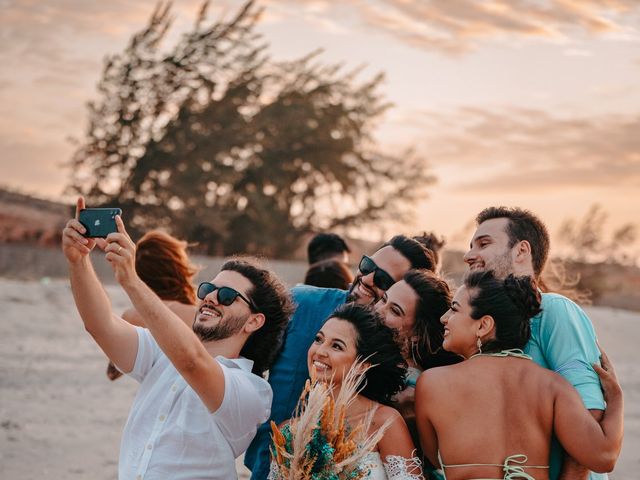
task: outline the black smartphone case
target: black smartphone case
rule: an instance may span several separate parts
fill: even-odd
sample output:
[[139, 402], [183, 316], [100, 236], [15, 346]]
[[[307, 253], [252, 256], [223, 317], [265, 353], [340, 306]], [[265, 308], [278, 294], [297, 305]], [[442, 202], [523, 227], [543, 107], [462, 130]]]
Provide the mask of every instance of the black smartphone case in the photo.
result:
[[110, 233], [117, 231], [115, 220], [115, 215], [121, 215], [121, 209], [117, 208], [94, 208], [90, 209], [84, 209], [79, 212], [79, 222], [85, 227], [87, 231], [84, 235], [85, 237], [94, 238], [104, 238]]

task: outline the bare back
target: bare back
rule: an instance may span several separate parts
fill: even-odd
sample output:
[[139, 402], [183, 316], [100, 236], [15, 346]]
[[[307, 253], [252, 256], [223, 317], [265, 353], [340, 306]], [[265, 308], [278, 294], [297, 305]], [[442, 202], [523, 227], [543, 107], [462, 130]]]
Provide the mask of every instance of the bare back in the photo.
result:
[[[429, 418], [437, 436], [438, 447], [444, 465], [475, 464], [502, 464], [507, 457], [518, 454], [527, 454], [526, 466], [548, 466], [549, 446], [553, 428], [554, 410], [558, 378], [555, 374], [540, 367], [530, 360], [518, 358], [477, 357], [456, 365], [431, 370], [427, 375], [426, 393], [420, 401], [427, 401], [424, 407], [429, 413]], [[489, 478], [503, 478], [504, 473], [501, 467], [455, 467], [444, 470], [448, 480], [474, 477]], [[525, 472], [537, 479], [548, 479], [548, 469], [527, 468]]]

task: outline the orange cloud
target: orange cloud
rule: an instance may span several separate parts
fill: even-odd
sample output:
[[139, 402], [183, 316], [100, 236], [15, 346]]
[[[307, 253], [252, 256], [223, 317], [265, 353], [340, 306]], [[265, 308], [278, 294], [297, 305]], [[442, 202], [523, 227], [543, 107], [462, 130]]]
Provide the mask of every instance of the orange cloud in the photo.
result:
[[[500, 39], [564, 39], [579, 35], [594, 36], [606, 33], [624, 31], [633, 26], [633, 14], [640, 14], [640, 3], [635, 0], [612, 0], [605, 2], [594, 0], [549, 0], [538, 2], [527, 0], [497, 0], [480, 2], [476, 0], [452, 0], [432, 2], [397, 0], [346, 0], [320, 9], [314, 8], [314, 14], [335, 17], [341, 9], [350, 8], [363, 28], [384, 33], [404, 43], [420, 49], [442, 52], [448, 54], [458, 54], [475, 49], [483, 42]], [[271, 4], [294, 3], [301, 8], [312, 9], [311, 5], [289, 0], [269, 0]]]

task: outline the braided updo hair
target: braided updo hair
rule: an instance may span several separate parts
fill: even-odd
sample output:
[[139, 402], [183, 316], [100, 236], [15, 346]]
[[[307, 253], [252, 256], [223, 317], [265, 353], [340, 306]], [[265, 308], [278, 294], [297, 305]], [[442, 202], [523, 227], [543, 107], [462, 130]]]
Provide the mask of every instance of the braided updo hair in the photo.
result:
[[497, 279], [492, 271], [482, 271], [469, 274], [465, 279], [464, 283], [469, 292], [471, 311], [471, 316], [475, 321], [489, 314], [495, 321], [495, 337], [482, 346], [482, 352], [491, 352], [514, 348], [523, 349], [530, 337], [530, 319], [541, 312], [541, 297], [534, 279], [528, 276], [517, 277], [510, 275], [504, 280]]

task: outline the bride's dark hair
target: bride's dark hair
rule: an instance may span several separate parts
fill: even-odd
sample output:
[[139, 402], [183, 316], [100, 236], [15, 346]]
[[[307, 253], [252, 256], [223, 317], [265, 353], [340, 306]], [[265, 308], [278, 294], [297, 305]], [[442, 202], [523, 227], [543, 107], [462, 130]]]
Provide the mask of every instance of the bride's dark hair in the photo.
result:
[[394, 395], [405, 387], [406, 365], [394, 330], [384, 324], [378, 314], [368, 307], [352, 303], [347, 303], [336, 310], [330, 317], [345, 321], [351, 324], [356, 332], [356, 346], [357, 356], [373, 366], [365, 372], [364, 385], [360, 393], [364, 396], [377, 402], [388, 405]]
[[465, 279], [464, 283], [469, 292], [469, 303], [471, 307], [471, 316], [475, 321], [489, 314], [495, 321], [495, 338], [487, 342], [482, 348], [482, 352], [489, 352], [524, 347], [530, 338], [530, 319], [541, 311], [540, 305], [541, 297], [534, 279], [528, 276], [517, 277], [510, 275], [504, 280], [497, 279], [492, 271], [483, 271], [469, 274]]

